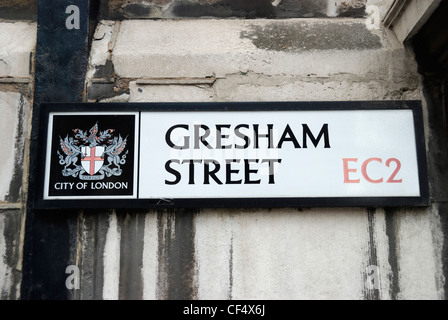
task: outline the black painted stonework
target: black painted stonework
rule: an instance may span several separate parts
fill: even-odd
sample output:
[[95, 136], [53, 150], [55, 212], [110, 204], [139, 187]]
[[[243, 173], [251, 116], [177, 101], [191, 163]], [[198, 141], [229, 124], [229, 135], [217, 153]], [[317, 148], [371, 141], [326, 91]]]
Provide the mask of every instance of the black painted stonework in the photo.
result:
[[[35, 186], [36, 161], [40, 155], [37, 145], [38, 138], [37, 134], [40, 121], [39, 116], [41, 103], [48, 102], [79, 102], [83, 101], [85, 75], [87, 70], [90, 0], [60, 0], [56, 1], [46, 0], [38, 0], [38, 25], [35, 70], [35, 89], [32, 126], [28, 208], [33, 201]], [[21, 293], [22, 299], [68, 299], [68, 292], [65, 286], [65, 281], [68, 275], [64, 272], [69, 263], [71, 243], [76, 243], [76, 234], [70, 233], [70, 229], [76, 228], [78, 215], [76, 211], [52, 212], [39, 212], [28, 209], [26, 220], [23, 265], [23, 277]], [[67, 29], [65, 21], [70, 14], [66, 14], [66, 8], [70, 5], [77, 5], [80, 12], [80, 29]]]
[[143, 299], [143, 280], [141, 271], [143, 267], [143, 244], [145, 221], [145, 212], [128, 212], [121, 210], [117, 212], [121, 232], [120, 255], [120, 272], [119, 287], [119, 300], [139, 300]]
[[[145, 1], [135, 0], [101, 0], [100, 13], [102, 19], [111, 20], [136, 19], [151, 19], [214, 18], [234, 18], [251, 19], [262, 18], [277, 19], [300, 18], [316, 18], [328, 16], [328, 0], [283, 0], [275, 5], [273, 0], [149, 0]], [[338, 6], [336, 16], [341, 17], [361, 18], [365, 16], [365, 8], [366, 0], [360, 0], [355, 2], [344, 3]]]
[[[368, 266], [378, 266], [377, 244], [376, 244], [374, 232], [375, 232], [375, 217], [377, 213], [375, 208], [368, 208], [367, 211], [368, 224], [369, 244], [369, 249]], [[379, 290], [374, 288], [370, 288], [367, 290], [365, 290], [365, 296], [366, 300], [380, 300], [379, 294]]]
[[[444, 203], [440, 203], [442, 204], [439, 204], [439, 214], [441, 222], [441, 228], [444, 235], [444, 240], [442, 250], [442, 271], [445, 278], [446, 279], [448, 278], [448, 242], [447, 238], [448, 232], [448, 204]], [[445, 280], [444, 285], [444, 299], [448, 301], [448, 281], [446, 280]]]
[[[57, 2], [51, 1], [39, 1], [37, 44], [36, 51], [35, 86], [35, 104], [39, 104], [45, 102], [81, 102], [84, 89], [84, 82], [87, 65], [88, 55], [88, 49], [87, 45], [88, 37], [88, 22], [89, 2], [84, 0], [72, 1], [66, 0]], [[66, 7], [72, 4], [77, 4], [80, 10], [81, 20], [80, 30], [73, 29], [68, 30], [65, 25], [65, 20], [69, 15], [65, 13]]]
[[175, 228], [174, 239], [169, 239], [167, 244], [168, 256], [168, 299], [173, 300], [188, 300], [197, 299], [197, 290], [194, 279], [195, 261], [195, 242], [194, 221], [195, 215], [199, 214], [199, 211], [194, 209], [175, 210]]
[[399, 278], [398, 253], [398, 244], [397, 233], [398, 235], [397, 226], [397, 219], [398, 212], [393, 208], [385, 208], [386, 235], [388, 239], [388, 245], [389, 249], [388, 254], [388, 261], [390, 265], [391, 269], [391, 274], [389, 275], [390, 285], [389, 290], [390, 296], [392, 300], [397, 300], [400, 291]]
[[196, 260], [194, 247], [195, 243], [194, 220], [199, 211], [195, 209], [181, 209], [173, 210], [157, 210], [158, 247], [159, 267], [158, 272], [157, 295], [158, 299], [167, 300], [193, 300], [197, 299], [197, 287], [195, 283], [195, 272]]

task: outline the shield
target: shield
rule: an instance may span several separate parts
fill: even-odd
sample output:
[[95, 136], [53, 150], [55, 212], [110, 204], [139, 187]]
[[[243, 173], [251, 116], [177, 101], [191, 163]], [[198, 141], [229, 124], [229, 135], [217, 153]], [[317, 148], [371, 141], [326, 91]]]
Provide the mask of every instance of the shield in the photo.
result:
[[83, 159], [82, 157], [81, 159], [81, 163], [86, 172], [90, 175], [93, 175], [99, 171], [103, 165], [104, 161], [103, 155], [105, 150], [105, 147], [101, 146], [97, 146], [93, 147], [83, 146], [82, 148], [82, 152], [84, 155]]

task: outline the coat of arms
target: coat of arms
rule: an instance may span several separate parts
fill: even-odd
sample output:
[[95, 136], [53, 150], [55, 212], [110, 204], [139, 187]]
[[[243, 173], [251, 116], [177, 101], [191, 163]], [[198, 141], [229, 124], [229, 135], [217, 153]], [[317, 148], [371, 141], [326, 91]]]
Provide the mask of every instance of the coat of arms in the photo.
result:
[[79, 177], [82, 180], [101, 180], [106, 177], [116, 176], [120, 176], [122, 172], [121, 166], [125, 164], [128, 151], [124, 152], [126, 147], [127, 138], [122, 139], [121, 135], [114, 136], [115, 129], [108, 129], [104, 131], [99, 131], [97, 122], [88, 132], [80, 129], [73, 129], [74, 136], [66, 136], [64, 139], [60, 137], [60, 147], [63, 153], [58, 150], [59, 164], [64, 166], [62, 172], [63, 176]]

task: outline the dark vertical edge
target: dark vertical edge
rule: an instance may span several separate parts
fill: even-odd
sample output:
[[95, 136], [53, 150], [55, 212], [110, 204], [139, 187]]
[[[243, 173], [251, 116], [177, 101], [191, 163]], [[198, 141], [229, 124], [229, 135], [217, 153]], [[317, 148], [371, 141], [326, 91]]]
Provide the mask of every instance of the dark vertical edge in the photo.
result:
[[[68, 225], [69, 233], [69, 258], [67, 262], [67, 266], [76, 266], [80, 272], [79, 272], [78, 276], [82, 275], [81, 274], [81, 270], [78, 268], [82, 268], [78, 257], [78, 243], [79, 235], [83, 232], [80, 230], [80, 226], [83, 223], [78, 222], [75, 224], [73, 223]], [[81, 300], [81, 290], [80, 290], [74, 288], [67, 291], [68, 295], [67, 294], [67, 299], [72, 300]], [[76, 283], [74, 282], [80, 283], [81, 278], [71, 280], [72, 284]], [[82, 214], [78, 215], [78, 219], [82, 219]], [[67, 278], [70, 274], [66, 274]]]
[[158, 239], [158, 272], [157, 299], [174, 300], [190, 300], [197, 298], [197, 287], [195, 279], [195, 269], [196, 265], [195, 250], [195, 243], [194, 220], [198, 210], [194, 209], [168, 209], [157, 211]]
[[18, 299], [20, 295], [20, 291], [17, 290], [21, 280], [21, 275], [18, 264], [20, 264], [20, 236], [22, 215], [20, 211], [14, 210], [0, 210], [0, 216], [4, 216], [4, 227], [3, 234], [0, 234], [0, 237], [4, 237], [6, 253], [4, 257], [4, 261], [9, 268], [11, 273], [9, 275], [11, 282], [8, 288], [4, 291], [0, 287], [0, 300], [13, 300]]
[[199, 210], [193, 209], [186, 209], [182, 210], [176, 210], [175, 217], [175, 229], [174, 240], [170, 242], [168, 250], [168, 293], [167, 298], [170, 300], [189, 300], [197, 298], [197, 287], [195, 283], [195, 244], [194, 219]]
[[157, 299], [161, 300], [167, 298], [167, 277], [166, 266], [168, 263], [166, 246], [169, 246], [169, 243], [171, 236], [168, 226], [171, 225], [170, 221], [172, 214], [164, 210], [157, 210], [158, 249], [157, 256], [158, 260], [157, 281], [156, 295]]
[[78, 257], [77, 265], [80, 270], [80, 289], [74, 291], [78, 293], [77, 298], [83, 300], [102, 299], [104, 261], [103, 255], [108, 227], [108, 211], [86, 210], [82, 214], [78, 220], [78, 230], [77, 241], [80, 245]]
[[[369, 249], [368, 256], [368, 266], [378, 267], [378, 262], [377, 249], [374, 232], [375, 232], [375, 222], [376, 208], [367, 208], [368, 228], [368, 234], [369, 238], [368, 245], [369, 243], [368, 251]], [[373, 288], [371, 289], [366, 289], [365, 294], [365, 298], [368, 300], [380, 300], [379, 293], [379, 289]]]
[[230, 242], [229, 255], [229, 281], [228, 300], [232, 300], [233, 298], [233, 280], [234, 282], [233, 275], [233, 257], [234, 245], [233, 230]]
[[441, 254], [442, 266], [442, 273], [445, 280], [443, 283], [444, 295], [444, 299], [448, 301], [448, 235], [448, 203], [439, 203], [437, 207], [438, 207], [438, 211], [440, 219], [441, 230], [444, 236], [443, 239], [442, 250]]
[[137, 158], [137, 172], [136, 181], [134, 182], [134, 186], [135, 184], [137, 189], [136, 194], [138, 200], [140, 197], [140, 161], [141, 147], [140, 149], [141, 143], [141, 112], [142, 111], [138, 112], [138, 144], [136, 147], [138, 151]]
[[429, 206], [430, 202], [430, 196], [428, 176], [426, 138], [425, 140], [424, 123], [422, 105], [420, 101], [413, 103], [417, 104], [413, 107], [415, 134], [417, 153], [418, 168], [420, 193], [421, 202], [425, 205]]
[[70, 237], [70, 225], [75, 225], [77, 214], [75, 211], [66, 211], [55, 213], [33, 212], [27, 212], [25, 231], [25, 236], [21, 295], [22, 299], [41, 300], [63, 300], [68, 298], [68, 292], [65, 286], [65, 282], [68, 275], [64, 273], [69, 263], [71, 243], [76, 242], [76, 238]]
[[120, 259], [119, 300], [143, 300], [143, 280], [142, 276], [143, 262], [144, 236], [145, 218], [145, 213], [131, 212], [122, 211], [117, 211], [118, 220], [121, 228]]
[[441, 256], [442, 270], [445, 280], [442, 285], [444, 289], [444, 298], [448, 300], [448, 209], [447, 205], [448, 197], [448, 169], [447, 165], [448, 157], [448, 98], [447, 94], [448, 72], [448, 61], [445, 56], [448, 50], [445, 27], [448, 10], [448, 1], [442, 1], [437, 9], [413, 38], [412, 43], [418, 65], [419, 72], [423, 77], [423, 92], [427, 105], [427, 112], [429, 129], [431, 133], [428, 140], [428, 167], [432, 207], [438, 210], [443, 240]]
[[95, 238], [97, 224], [95, 222], [94, 212], [90, 212], [86, 210], [80, 215], [77, 223], [79, 232], [78, 231], [77, 241], [80, 245], [79, 252], [79, 261], [77, 266], [80, 270], [80, 292], [79, 299], [84, 300], [91, 300], [93, 297], [93, 286], [94, 270], [93, 265], [96, 259], [94, 254], [95, 250]]
[[94, 273], [93, 278], [93, 291], [92, 296], [94, 300], [100, 300], [103, 298], [104, 276], [104, 251], [105, 249], [107, 232], [109, 228], [109, 218], [112, 213], [109, 209], [109, 211], [99, 212], [92, 212], [95, 216], [96, 231], [94, 237], [95, 250], [94, 255], [91, 259], [94, 259], [93, 270]]
[[428, 173], [430, 184], [431, 202], [443, 202], [448, 201], [447, 191], [448, 187], [448, 170], [446, 166], [448, 158], [448, 134], [447, 121], [443, 115], [446, 111], [443, 106], [443, 100], [442, 85], [439, 79], [428, 76], [423, 80], [424, 88], [423, 92], [425, 96], [427, 104], [428, 123], [430, 132], [428, 144]]
[[88, 51], [90, 52], [94, 34], [97, 26], [98, 24], [99, 18], [100, 2], [103, 0], [89, 0], [89, 17], [88, 38]]
[[390, 282], [390, 286], [389, 290], [391, 299], [393, 300], [397, 300], [400, 289], [399, 278], [398, 253], [399, 247], [398, 249], [397, 231], [397, 219], [396, 215], [399, 213], [395, 209], [391, 208], [385, 208], [386, 235], [388, 239], [388, 261], [391, 269], [391, 273], [389, 277]]
[[79, 288], [73, 288], [69, 290], [68, 298], [71, 300], [98, 300], [102, 299], [103, 284], [104, 260], [103, 255], [108, 227], [108, 219], [109, 215], [107, 211], [103, 212], [99, 212], [94, 210], [86, 210], [78, 215], [78, 221], [76, 225], [73, 224], [69, 225], [70, 233], [70, 239], [74, 239], [70, 243], [70, 257], [68, 265], [76, 266], [79, 271]]
[[[442, 257], [442, 269], [443, 275], [445, 280], [443, 284], [444, 292], [444, 299], [448, 301], [448, 204], [444, 203], [439, 205], [439, 213], [441, 225], [442, 232], [444, 236], [443, 238]], [[442, 106], [444, 110], [445, 116], [445, 122], [448, 126], [448, 76], [444, 80], [442, 84], [442, 93], [441, 91], [442, 99]], [[445, 133], [445, 136], [448, 136], [448, 134]], [[446, 149], [448, 147], [445, 145]]]
[[444, 93], [444, 85], [446, 90], [446, 82], [448, 78], [448, 60], [444, 58], [448, 49], [445, 29], [446, 23], [446, 16], [448, 12], [448, 1], [442, 1], [437, 9], [419, 31], [411, 40], [418, 65], [418, 71], [423, 77], [423, 92], [427, 105], [427, 114], [430, 133], [428, 145], [428, 151], [429, 159], [428, 163], [431, 197], [432, 202], [444, 202], [448, 201], [447, 193], [448, 185], [448, 179], [446, 179], [448, 172], [446, 164], [448, 157], [447, 110], [444, 104], [444, 99], [446, 102], [446, 91]]
[[[30, 149], [30, 167], [23, 260], [23, 277], [21, 291], [21, 299], [69, 299], [69, 294], [65, 285], [66, 275], [65, 270], [70, 260], [70, 252], [72, 245], [77, 240], [69, 230], [74, 229], [77, 223], [78, 212], [71, 210], [65, 210], [57, 212], [36, 211], [32, 209], [38, 183], [37, 179], [38, 161], [42, 155], [38, 153], [38, 149], [40, 117], [40, 104], [47, 102], [82, 102], [83, 98], [88, 57], [88, 38], [90, 1], [84, 0], [61, 0], [57, 1], [45, 0], [39, 0], [38, 5], [36, 59], [35, 63], [34, 102], [32, 116], [32, 125]], [[80, 13], [80, 29], [68, 30], [65, 25], [65, 21], [68, 16], [65, 12], [67, 6], [72, 5], [78, 6]]]

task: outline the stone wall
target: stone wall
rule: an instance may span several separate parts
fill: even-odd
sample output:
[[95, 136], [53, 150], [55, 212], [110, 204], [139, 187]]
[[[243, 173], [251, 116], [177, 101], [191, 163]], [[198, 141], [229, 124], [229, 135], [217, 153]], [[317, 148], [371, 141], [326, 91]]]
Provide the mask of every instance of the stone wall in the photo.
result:
[[[433, 121], [435, 109], [426, 100], [421, 76], [411, 47], [403, 45], [390, 30], [383, 27], [381, 22], [392, 0], [312, 1], [305, 0], [245, 1], [221, 0], [110, 0], [99, 2], [99, 20], [92, 38], [86, 79], [85, 100], [89, 102], [181, 102], [272, 101], [423, 100], [425, 132], [428, 148], [432, 206], [425, 208], [296, 208], [260, 209], [255, 202], [252, 209], [104, 210], [58, 211], [43, 215], [38, 226], [51, 234], [62, 223], [68, 234], [62, 239], [45, 238], [53, 243], [39, 244], [51, 248], [54, 241], [60, 241], [69, 255], [53, 254], [61, 268], [58, 277], [65, 272], [65, 266], [77, 266], [80, 271], [80, 288], [67, 288], [65, 282], [59, 284], [57, 295], [77, 299], [445, 299], [443, 264], [444, 235], [440, 215], [445, 209], [445, 196], [440, 188], [443, 169], [436, 160], [438, 149], [430, 148], [440, 133]], [[6, 1], [0, 7], [0, 24], [0, 129], [2, 133], [0, 163], [0, 299], [19, 299], [22, 273], [29, 273], [33, 270], [22, 270], [22, 257], [32, 252], [23, 252], [33, 80], [33, 66], [37, 27], [32, 9], [36, 1]], [[29, 292], [39, 285], [38, 293], [45, 291], [45, 282], [27, 284]], [[53, 224], [56, 214], [59, 222]]]
[[[146, 210], [135, 215], [128, 212], [113, 212], [109, 214], [110, 228], [104, 244], [103, 297], [125, 297], [127, 292], [137, 292], [136, 298], [155, 299], [197, 298], [205, 299], [438, 299], [443, 297], [441, 259], [443, 238], [436, 206], [427, 209], [393, 208], [347, 208], [219, 210], [203, 210], [182, 212]], [[367, 18], [351, 18], [342, 19], [234, 20], [211, 19], [191, 20], [101, 20], [93, 40], [87, 84], [88, 98], [91, 102], [168, 102], [374, 100], [424, 99], [421, 80], [412, 50], [403, 46], [392, 34]], [[372, 271], [376, 269], [380, 285], [373, 290], [367, 282]], [[144, 248], [128, 258], [131, 243]], [[109, 275], [120, 274], [120, 282]], [[133, 265], [127, 264], [128, 259], [134, 259]], [[138, 234], [131, 240], [129, 233]], [[432, 131], [426, 122], [427, 133]]]
[[31, 106], [33, 57], [36, 38], [36, 23], [20, 21], [0, 21], [0, 127], [2, 139], [0, 141], [0, 274], [0, 299], [17, 299], [20, 295], [21, 267], [21, 258], [23, 242], [23, 230], [25, 214], [25, 210], [23, 205], [26, 200], [26, 178], [28, 173], [27, 152], [29, 138]]

